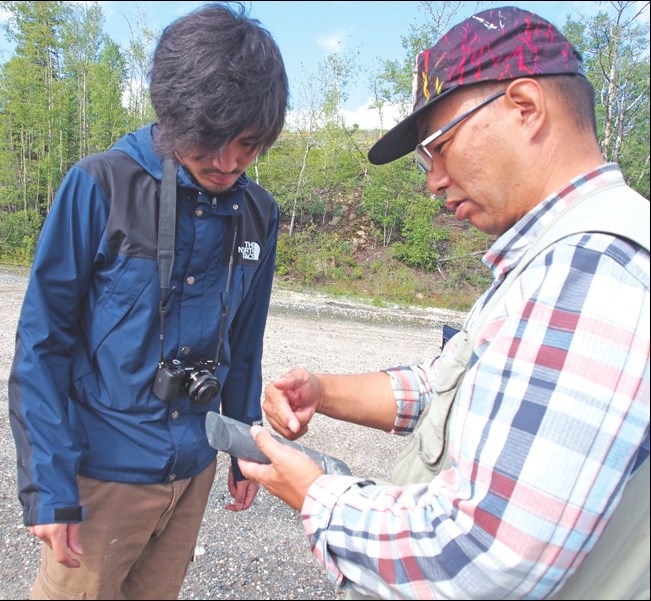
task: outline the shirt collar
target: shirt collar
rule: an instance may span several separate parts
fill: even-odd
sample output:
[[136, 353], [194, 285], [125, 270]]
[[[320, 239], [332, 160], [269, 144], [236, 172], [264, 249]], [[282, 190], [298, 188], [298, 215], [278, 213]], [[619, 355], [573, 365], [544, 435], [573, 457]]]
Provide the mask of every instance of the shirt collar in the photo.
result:
[[623, 176], [617, 163], [607, 163], [591, 171], [576, 177], [560, 189], [546, 198], [524, 216], [506, 232], [499, 237], [483, 257], [482, 261], [493, 271], [494, 284], [502, 281], [506, 275], [518, 262], [537, 237], [543, 228], [561, 211], [574, 201], [607, 184], [623, 181]]

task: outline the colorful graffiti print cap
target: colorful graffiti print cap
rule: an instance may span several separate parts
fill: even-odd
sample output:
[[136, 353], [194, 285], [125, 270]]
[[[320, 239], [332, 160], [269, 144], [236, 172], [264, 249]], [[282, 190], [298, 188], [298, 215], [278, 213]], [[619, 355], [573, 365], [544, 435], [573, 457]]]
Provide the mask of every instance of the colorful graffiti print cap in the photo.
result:
[[480, 12], [455, 26], [434, 46], [418, 54], [414, 72], [413, 95], [413, 112], [389, 131], [369, 150], [368, 157], [370, 162], [377, 165], [388, 163], [413, 151], [418, 143], [417, 118], [434, 103], [460, 87], [487, 81], [506, 81], [522, 77], [564, 74], [585, 75], [581, 57], [571, 44], [552, 24], [535, 14], [515, 7], [501, 7]]

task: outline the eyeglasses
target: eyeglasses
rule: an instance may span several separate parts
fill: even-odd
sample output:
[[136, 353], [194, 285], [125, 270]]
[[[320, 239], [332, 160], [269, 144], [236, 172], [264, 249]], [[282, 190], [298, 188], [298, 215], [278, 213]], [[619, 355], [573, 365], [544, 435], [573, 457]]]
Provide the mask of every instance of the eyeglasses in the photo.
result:
[[497, 98], [505, 94], [507, 90], [503, 90], [485, 99], [479, 104], [451, 121], [425, 139], [417, 145], [415, 150], [418, 166], [426, 175], [432, 168], [433, 157], [426, 147], [448, 131], [457, 125], [462, 121]]

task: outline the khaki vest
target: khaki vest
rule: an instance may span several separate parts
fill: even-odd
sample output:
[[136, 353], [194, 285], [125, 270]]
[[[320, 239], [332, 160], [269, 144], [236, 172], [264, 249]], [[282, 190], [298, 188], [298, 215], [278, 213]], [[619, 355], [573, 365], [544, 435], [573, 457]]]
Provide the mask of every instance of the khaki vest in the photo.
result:
[[[452, 347], [440, 357], [435, 388], [436, 395], [422, 414], [410, 440], [398, 458], [392, 474], [392, 484], [403, 484], [429, 481], [449, 464], [447, 456], [448, 426], [455, 394], [465, 374], [478, 333], [507, 290], [533, 258], [553, 243], [571, 234], [598, 231], [630, 239], [649, 251], [649, 202], [622, 183], [605, 186], [567, 206], [544, 230], [513, 271], [501, 285], [470, 326], [469, 331], [456, 334]], [[629, 480], [614, 515], [593, 550], [553, 599], [649, 599], [649, 526], [649, 458]]]

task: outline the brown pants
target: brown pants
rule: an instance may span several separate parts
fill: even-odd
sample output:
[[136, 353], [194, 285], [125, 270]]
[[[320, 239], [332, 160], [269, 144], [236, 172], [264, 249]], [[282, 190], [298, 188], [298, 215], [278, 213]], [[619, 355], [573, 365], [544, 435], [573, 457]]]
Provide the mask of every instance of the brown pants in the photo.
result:
[[193, 478], [167, 484], [139, 485], [100, 481], [79, 477], [80, 502], [86, 509], [86, 519], [81, 523], [80, 538], [84, 554], [76, 557], [82, 565], [78, 568], [68, 568], [55, 561], [51, 550], [45, 543], [41, 543], [41, 566], [32, 589], [32, 599], [177, 599], [192, 556], [215, 474], [216, 462]]

